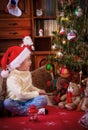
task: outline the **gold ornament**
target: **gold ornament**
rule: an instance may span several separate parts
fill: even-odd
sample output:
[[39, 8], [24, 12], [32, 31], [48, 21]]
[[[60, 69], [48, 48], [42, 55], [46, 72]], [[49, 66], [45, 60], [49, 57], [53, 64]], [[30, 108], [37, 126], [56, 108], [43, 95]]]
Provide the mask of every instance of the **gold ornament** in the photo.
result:
[[58, 51], [56, 54], [58, 58], [62, 58], [63, 56], [62, 52]]
[[62, 41], [62, 42], [64, 46], [67, 42], [66, 38], [63, 38]]

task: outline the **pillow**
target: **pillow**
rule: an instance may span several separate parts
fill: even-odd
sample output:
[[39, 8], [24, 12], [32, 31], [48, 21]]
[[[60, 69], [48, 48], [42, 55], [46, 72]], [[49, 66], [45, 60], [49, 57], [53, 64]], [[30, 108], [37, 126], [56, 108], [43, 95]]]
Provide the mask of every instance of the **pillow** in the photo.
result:
[[39, 88], [40, 89], [44, 89], [48, 94], [48, 92], [52, 92], [53, 88], [51, 88], [47, 86], [47, 82], [48, 80], [52, 80], [52, 78], [51, 73], [50, 73], [46, 71], [46, 67], [45, 66], [41, 66], [43, 67], [38, 67], [40, 68], [36, 69], [35, 70], [31, 72], [32, 76], [32, 81], [34, 86]]

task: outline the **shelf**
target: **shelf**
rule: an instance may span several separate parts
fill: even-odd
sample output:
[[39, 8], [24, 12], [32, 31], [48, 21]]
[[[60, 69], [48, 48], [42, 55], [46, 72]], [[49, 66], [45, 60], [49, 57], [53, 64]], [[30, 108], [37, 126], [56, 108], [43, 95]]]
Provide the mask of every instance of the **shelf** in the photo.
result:
[[31, 54], [33, 55], [42, 55], [40, 54], [44, 55], [51, 54], [51, 51], [36, 51]]
[[33, 16], [34, 20], [40, 19], [45, 20], [56, 19], [56, 16], [35, 16], [34, 18]]
[[53, 35], [49, 36], [35, 36], [33, 37], [38, 39], [41, 38], [39, 39], [44, 38], [51, 38], [52, 36]]
[[[34, 58], [35, 56], [34, 60], [35, 58], [35, 68], [37, 68], [41, 66], [42, 64], [47, 62], [47, 56], [52, 53], [50, 52], [51, 48], [51, 40], [53, 36], [53, 33], [51, 32], [56, 31], [57, 27], [56, 14], [56, 1], [54, 0], [33, 0], [32, 11], [33, 9], [32, 16], [32, 35], [35, 48], [35, 52], [33, 52]], [[37, 12], [35, 11], [41, 11], [42, 9], [42, 15], [38, 16]], [[40, 29], [44, 30], [43, 31], [43, 36], [40, 36]]]

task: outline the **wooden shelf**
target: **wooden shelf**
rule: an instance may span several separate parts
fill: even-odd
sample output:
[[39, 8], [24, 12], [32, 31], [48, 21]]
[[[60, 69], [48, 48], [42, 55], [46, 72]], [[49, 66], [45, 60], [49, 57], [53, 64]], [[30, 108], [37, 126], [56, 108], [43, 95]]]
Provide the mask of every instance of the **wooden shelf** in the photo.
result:
[[32, 17], [36, 20], [39, 19], [45, 20], [56, 19], [56, 16], [39, 16], [35, 17], [36, 16]]
[[46, 55], [51, 53], [51, 51], [36, 51], [31, 54], [35, 55]]
[[49, 36], [35, 36], [33, 37], [38, 39], [41, 38], [39, 39], [44, 38], [51, 38], [52, 36], [53, 35]]
[[[32, 38], [35, 48], [35, 52], [32, 53], [32, 56], [33, 66], [36, 66], [32, 68], [35, 69], [40, 66], [42, 59], [46, 59], [47, 55], [48, 55], [52, 52], [50, 52], [51, 42], [51, 37], [53, 37], [49, 31], [51, 31], [56, 28], [53, 25], [55, 24], [56, 16], [56, 1], [54, 0], [20, 0], [19, 3], [19, 8], [21, 9], [22, 13], [23, 14], [19, 17], [17, 17], [5, 12], [5, 8], [8, 3], [8, 1], [4, 0], [2, 1], [0, 1], [0, 3], [2, 6], [0, 10], [1, 11], [0, 18], [1, 22], [0, 27], [0, 59], [4, 54], [4, 53], [10, 46], [19, 45], [23, 42], [22, 41], [23, 36], [27, 35], [29, 34]], [[36, 13], [36, 9], [43, 9], [43, 15], [41, 16], [37, 16]], [[40, 28], [42, 28], [44, 32], [44, 35], [40, 37], [38, 32]], [[49, 3], [50, 1], [50, 5], [49, 7]], [[53, 24], [51, 23], [54, 22]], [[52, 30], [51, 28], [52, 27]]]
[[[32, 0], [32, 36], [35, 48], [35, 52], [33, 52], [34, 60], [35, 58], [35, 68], [37, 68], [41, 66], [42, 62], [43, 60], [43, 62], [47, 62], [47, 56], [52, 53], [50, 51], [51, 49], [51, 38], [53, 37], [52, 30], [53, 32], [56, 27], [57, 29], [56, 23], [57, 25], [56, 20], [56, 1], [54, 0]], [[36, 12], [38, 8], [38, 10], [41, 9], [42, 9], [43, 12], [41, 16], [38, 16]], [[40, 36], [39, 34], [39, 30], [42, 29], [43, 31], [43, 36]]]

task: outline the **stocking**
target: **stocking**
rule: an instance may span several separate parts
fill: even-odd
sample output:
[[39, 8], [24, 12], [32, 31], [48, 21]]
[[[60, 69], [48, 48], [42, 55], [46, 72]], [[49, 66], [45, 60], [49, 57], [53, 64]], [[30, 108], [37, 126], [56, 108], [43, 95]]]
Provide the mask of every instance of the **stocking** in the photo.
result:
[[22, 15], [22, 11], [18, 8], [18, 4], [19, 0], [9, 0], [8, 4], [7, 5], [7, 9], [6, 7], [7, 10], [6, 11], [10, 14], [18, 17]]

